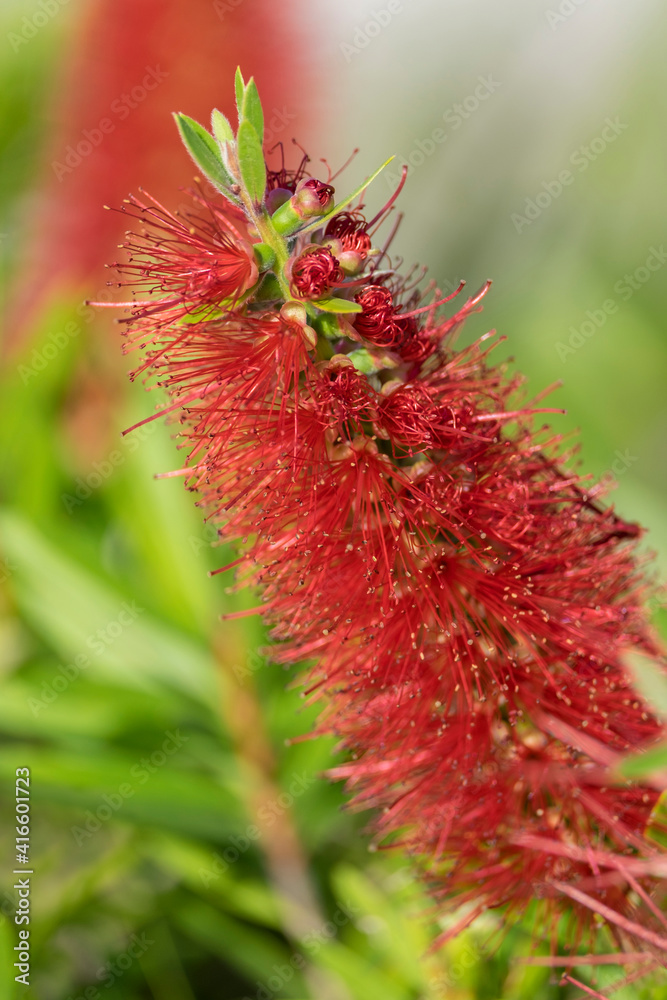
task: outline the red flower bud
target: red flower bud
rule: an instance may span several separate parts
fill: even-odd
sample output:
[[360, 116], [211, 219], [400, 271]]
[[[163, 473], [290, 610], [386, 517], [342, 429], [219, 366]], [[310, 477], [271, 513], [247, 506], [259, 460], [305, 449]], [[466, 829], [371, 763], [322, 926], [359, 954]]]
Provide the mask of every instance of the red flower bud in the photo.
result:
[[366, 230], [366, 223], [364, 219], [356, 216], [352, 213], [346, 212], [340, 212], [328, 223], [324, 236], [339, 240], [344, 251], [353, 251], [359, 254], [361, 259], [365, 259], [371, 247], [371, 240]]
[[292, 263], [290, 276], [290, 289], [295, 296], [307, 299], [317, 299], [322, 297], [333, 287], [343, 281], [344, 274], [337, 260], [333, 255], [328, 247], [315, 247], [305, 251]]
[[333, 203], [334, 188], [314, 178], [298, 181], [294, 195], [274, 212], [272, 216], [272, 222], [277, 231], [285, 235], [289, 235], [297, 231], [307, 220], [325, 215], [330, 209]]
[[331, 208], [333, 204], [334, 188], [314, 178], [300, 181], [297, 186], [295, 194], [292, 199], [292, 205], [295, 211], [304, 219], [325, 215]]
[[356, 316], [353, 324], [358, 333], [366, 339], [379, 346], [391, 348], [395, 344], [398, 330], [395, 318], [396, 309], [391, 291], [380, 285], [366, 285], [355, 297], [356, 302], [362, 306], [362, 313]]

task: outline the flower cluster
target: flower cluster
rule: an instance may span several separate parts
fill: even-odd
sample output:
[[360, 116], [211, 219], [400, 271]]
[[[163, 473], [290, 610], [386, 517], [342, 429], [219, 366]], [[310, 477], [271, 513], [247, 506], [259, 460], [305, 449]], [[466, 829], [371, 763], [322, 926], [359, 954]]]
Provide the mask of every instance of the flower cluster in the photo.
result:
[[134, 375], [147, 374], [168, 391], [188, 458], [180, 472], [220, 534], [239, 543], [238, 582], [259, 587], [277, 661], [310, 661], [309, 695], [326, 695], [320, 730], [339, 735], [349, 760], [331, 773], [346, 780], [357, 807], [376, 809], [375, 844], [401, 844], [422, 860], [437, 900], [466, 905], [459, 929], [488, 907], [522, 911], [534, 900], [554, 934], [558, 916], [571, 915], [570, 947], [593, 938], [601, 918], [617, 944], [651, 957], [667, 949], [663, 917], [654, 899], [667, 863], [659, 844], [645, 835], [660, 792], [651, 784], [629, 783], [613, 770], [621, 754], [653, 744], [662, 735], [661, 723], [633, 690], [623, 658], [628, 648], [659, 656], [643, 607], [647, 587], [633, 549], [641, 530], [620, 518], [568, 465], [558, 435], [534, 424], [535, 406], [517, 406], [520, 379], [488, 361], [497, 338], [490, 334], [459, 350], [455, 335], [488, 286], [447, 317], [439, 290], [400, 276], [374, 237], [394, 201], [368, 222], [363, 213], [363, 189], [334, 206], [332, 184], [307, 177], [306, 160], [296, 172], [265, 170], [260, 109], [253, 84], [237, 80], [239, 134], [215, 111], [212, 137], [184, 115], [176, 117], [187, 148], [223, 194], [219, 201], [194, 191], [192, 210], [182, 218], [147, 199], [132, 199], [126, 211], [141, 220], [141, 235], [128, 239], [129, 262], [116, 266], [132, 286], [149, 295], [130, 303], [126, 347], [145, 351]]

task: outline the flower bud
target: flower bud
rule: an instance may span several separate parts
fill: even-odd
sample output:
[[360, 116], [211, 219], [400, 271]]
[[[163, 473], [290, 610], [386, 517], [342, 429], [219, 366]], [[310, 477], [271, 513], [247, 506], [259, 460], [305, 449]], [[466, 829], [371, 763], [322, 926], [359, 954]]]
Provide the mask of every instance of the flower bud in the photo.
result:
[[327, 247], [312, 246], [307, 248], [295, 259], [288, 262], [286, 273], [289, 279], [291, 292], [296, 297], [304, 299], [318, 299], [327, 294], [334, 286], [342, 281], [344, 276], [337, 260]]
[[294, 194], [272, 214], [272, 222], [276, 230], [283, 235], [289, 235], [295, 232], [308, 220], [326, 215], [333, 204], [334, 188], [314, 178], [310, 178], [300, 181]]
[[345, 250], [340, 253], [337, 256], [341, 268], [346, 275], [353, 276], [359, 273], [365, 262], [365, 254], [363, 257], [357, 250]]
[[308, 317], [305, 305], [295, 301], [288, 301], [281, 306], [280, 313], [281, 319], [289, 326], [300, 332], [308, 350], [312, 350], [317, 347], [318, 339], [318, 332], [307, 323]]
[[324, 245], [329, 245], [338, 259], [342, 269], [346, 275], [355, 275], [359, 273], [371, 252], [371, 240], [366, 230], [366, 224], [363, 218], [352, 212], [341, 212], [332, 219], [327, 226], [325, 233], [327, 238], [323, 241]]
[[358, 274], [366, 260], [367, 254], [356, 249], [347, 247], [344, 241], [338, 238], [330, 237], [322, 241], [321, 245], [327, 247], [337, 259], [343, 272], [347, 276], [353, 276]]
[[300, 302], [290, 301], [283, 304], [280, 310], [281, 318], [289, 325], [306, 326], [308, 317], [306, 307]]

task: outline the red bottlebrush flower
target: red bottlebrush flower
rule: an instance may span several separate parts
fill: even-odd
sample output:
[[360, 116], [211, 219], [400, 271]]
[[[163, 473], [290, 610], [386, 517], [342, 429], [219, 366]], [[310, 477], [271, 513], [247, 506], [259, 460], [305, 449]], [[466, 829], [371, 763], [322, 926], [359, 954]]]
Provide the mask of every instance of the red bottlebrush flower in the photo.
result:
[[323, 297], [335, 286], [343, 281], [344, 275], [339, 263], [328, 247], [309, 247], [291, 263], [290, 274], [290, 288], [295, 296], [305, 299], [318, 299]]
[[[667, 945], [663, 916], [653, 900], [667, 867], [665, 852], [645, 834], [660, 791], [649, 782], [627, 782], [615, 769], [622, 753], [649, 747], [664, 734], [662, 724], [633, 691], [623, 660], [628, 649], [661, 656], [642, 604], [648, 590], [632, 547], [641, 531], [598, 503], [559, 453], [560, 438], [533, 427], [534, 408], [516, 406], [520, 380], [489, 364], [490, 335], [457, 351], [455, 333], [489, 286], [448, 318], [442, 316], [443, 298], [421, 307], [413, 294], [405, 312], [395, 299], [405, 294], [405, 282], [395, 275], [346, 278], [328, 246], [304, 243], [318, 227], [312, 222], [285, 239], [266, 210], [247, 195], [249, 222], [275, 257], [268, 304], [261, 285], [217, 316], [186, 324], [165, 305], [168, 322], [154, 322], [152, 304], [130, 317], [130, 345], [148, 348], [139, 371], [152, 373], [170, 393], [190, 455], [181, 472], [210, 517], [229, 538], [245, 538], [236, 564], [242, 581], [261, 587], [263, 615], [272, 628], [274, 660], [313, 660], [307, 691], [327, 698], [319, 731], [337, 734], [351, 758], [331, 773], [345, 780], [358, 808], [377, 808], [376, 840], [405, 846], [423, 862], [436, 900], [468, 906], [458, 929], [492, 906], [519, 913], [535, 901], [546, 934], [562, 914], [573, 918], [569, 947], [594, 940], [601, 917], [619, 944], [664, 962]], [[319, 231], [321, 240], [344, 238], [347, 223], [330, 221]], [[166, 265], [161, 257], [149, 276], [158, 291]], [[314, 301], [336, 285], [335, 302]]]
[[180, 217], [169, 212], [158, 203], [146, 204], [134, 197], [129, 198], [131, 209], [124, 209], [124, 213], [139, 220], [144, 228], [126, 243], [130, 261], [115, 266], [120, 274], [129, 275], [131, 280], [124, 283], [151, 294], [160, 293], [164, 295], [156, 306], [136, 306], [142, 315], [160, 314], [168, 309], [170, 322], [174, 318], [173, 307], [180, 308], [185, 312], [220, 309], [226, 299], [234, 302], [257, 282], [259, 274], [252, 247], [239, 227], [245, 228], [245, 218], [228, 210], [226, 214], [202, 195], [192, 192], [195, 206], [206, 209], [206, 215], [197, 214], [187, 207], [180, 208]]

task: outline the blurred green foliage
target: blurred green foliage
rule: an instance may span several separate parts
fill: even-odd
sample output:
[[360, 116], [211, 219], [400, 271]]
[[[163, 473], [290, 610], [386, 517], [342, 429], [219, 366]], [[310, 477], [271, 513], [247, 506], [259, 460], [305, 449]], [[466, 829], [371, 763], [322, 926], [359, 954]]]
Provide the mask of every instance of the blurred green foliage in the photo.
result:
[[[178, 480], [154, 481], [153, 473], [174, 467], [176, 455], [169, 428], [157, 422], [126, 440], [118, 433], [150, 410], [139, 389], [125, 389], [121, 368], [103, 371], [109, 353], [99, 347], [111, 325], [82, 323], [74, 302], [55, 303], [0, 383], [0, 554], [0, 785], [3, 886], [0, 902], [0, 947], [3, 969], [11, 969], [15, 932], [11, 868], [14, 856], [13, 790], [16, 767], [31, 769], [32, 985], [28, 991], [3, 973], [0, 1000], [30, 996], [41, 999], [224, 1000], [314, 997], [318, 1000], [548, 1000], [582, 995], [576, 988], [558, 987], [559, 974], [516, 961], [535, 952], [529, 920], [512, 926], [500, 940], [501, 918], [490, 916], [435, 954], [426, 954], [433, 932], [431, 912], [405, 858], [367, 853], [363, 818], [344, 812], [342, 790], [319, 777], [336, 757], [331, 741], [284, 742], [311, 729], [317, 711], [286, 685], [286, 674], [260, 656], [264, 637], [255, 618], [220, 624], [219, 613], [249, 606], [250, 597], [228, 593], [229, 577], [205, 575], [226, 561]], [[626, 394], [616, 422], [597, 418], [600, 398], [621, 382], [628, 353], [656, 383], [664, 379], [664, 299], [656, 283], [613, 330], [624, 346], [617, 363], [596, 364], [594, 344], [572, 361], [569, 392], [586, 418], [590, 468], [602, 473], [617, 447], [626, 448], [634, 428], [650, 425], [655, 389]], [[34, 176], [41, 146], [40, 120], [61, 26], [56, 22], [0, 68], [0, 152], [3, 164], [0, 228], [11, 237], [16, 229], [16, 201]], [[573, 257], [570, 246], [551, 255], [558, 282], [525, 284], [520, 307], [501, 297], [499, 311], [533, 353], [538, 375], [553, 367], [553, 343], [563, 324], [606, 293], [609, 274], [617, 271], [612, 248]], [[114, 394], [113, 421], [87, 437], [84, 386], [97, 380]], [[625, 987], [616, 996], [665, 1000], [667, 986]], [[649, 509], [654, 500], [638, 486], [624, 495], [626, 511]], [[54, 352], [52, 335], [71, 321], [81, 330]], [[266, 815], [261, 835], [256, 836], [256, 795], [261, 791]], [[602, 990], [622, 972], [607, 968], [594, 980]], [[479, 216], [460, 254], [475, 253], [474, 228], [488, 224]], [[531, 336], [548, 318], [552, 339]], [[4, 16], [8, 25], [24, 8], [10, 5]], [[1, 248], [11, 270], [10, 239]], [[242, 719], [249, 698], [258, 711]]]

